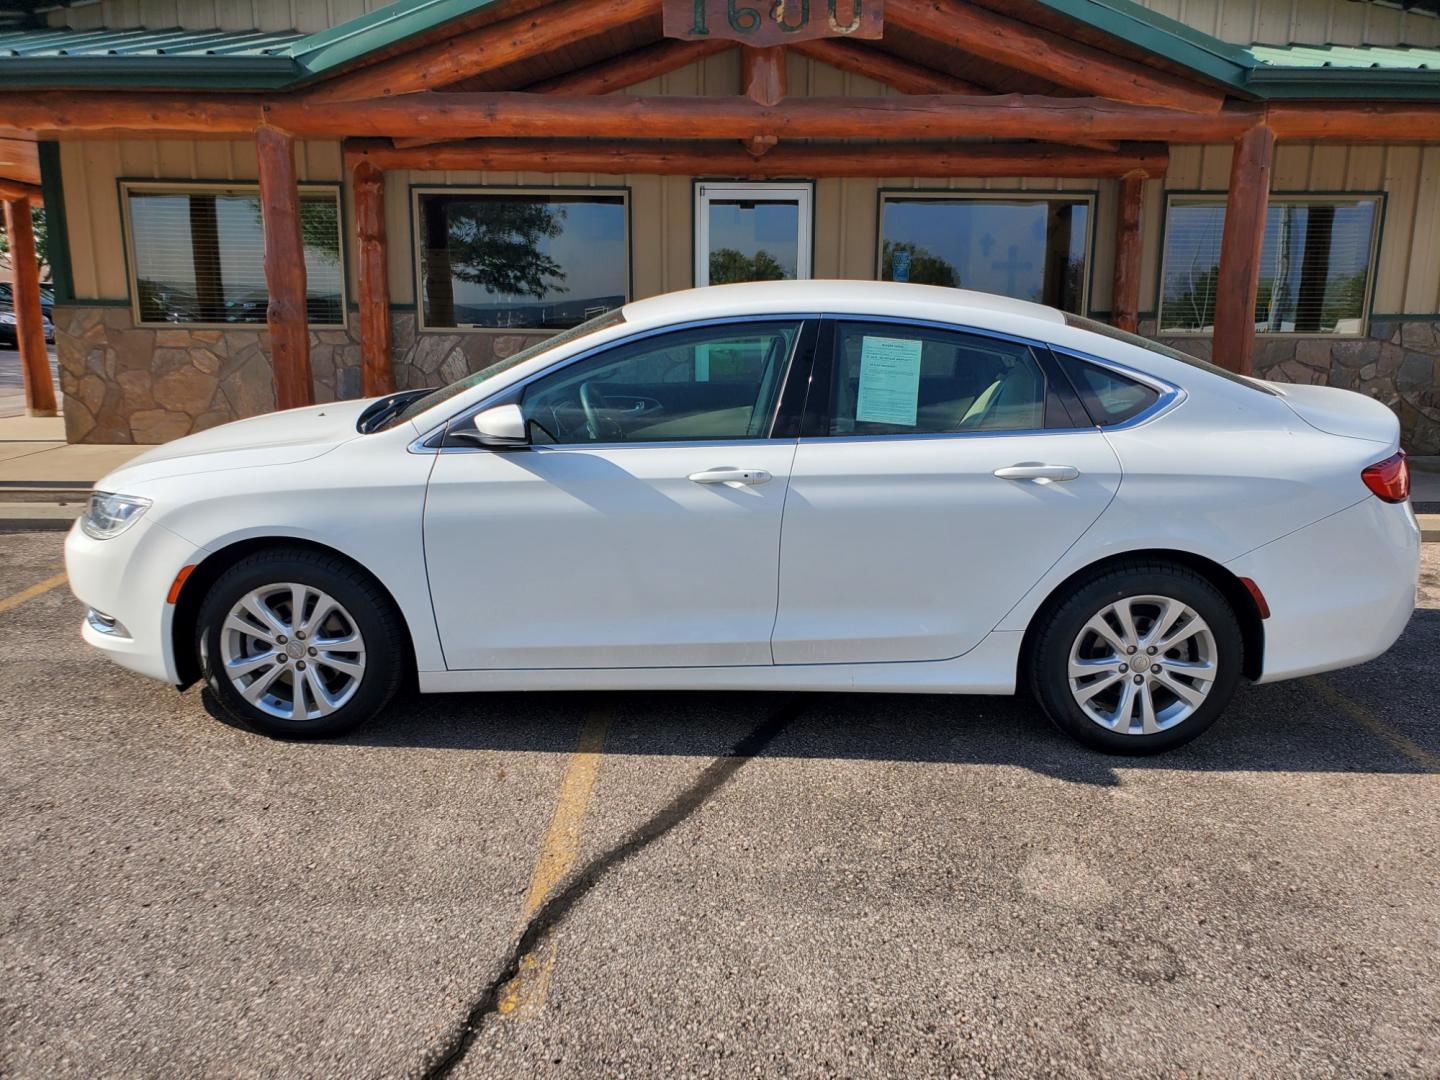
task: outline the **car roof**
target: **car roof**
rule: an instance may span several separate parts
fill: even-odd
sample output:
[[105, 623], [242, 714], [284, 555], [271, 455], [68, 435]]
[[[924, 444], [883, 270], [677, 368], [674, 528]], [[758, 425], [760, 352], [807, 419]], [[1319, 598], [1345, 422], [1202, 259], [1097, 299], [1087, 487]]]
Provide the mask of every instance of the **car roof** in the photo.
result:
[[1039, 304], [983, 292], [910, 283], [823, 279], [755, 282], [707, 287], [665, 294], [625, 304], [624, 313], [627, 324], [656, 325], [731, 315], [800, 313], [869, 315], [918, 318], [1001, 328], [1021, 333], [1025, 322], [1064, 326], [1064, 316], [1058, 310]]

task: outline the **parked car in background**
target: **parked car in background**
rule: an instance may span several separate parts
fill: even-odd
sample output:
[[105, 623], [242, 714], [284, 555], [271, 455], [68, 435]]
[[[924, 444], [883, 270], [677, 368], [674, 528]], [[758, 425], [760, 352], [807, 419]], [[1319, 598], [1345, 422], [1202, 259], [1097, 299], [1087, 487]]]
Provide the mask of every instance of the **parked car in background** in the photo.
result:
[[[16, 317], [13, 307], [7, 303], [2, 303], [0, 307], [0, 348], [6, 348], [13, 349], [18, 347], [18, 331]], [[55, 340], [55, 333], [53, 324], [48, 316], [41, 314], [44, 327], [44, 339], [47, 344], [53, 344]]]
[[1027, 687], [1058, 727], [1107, 752], [1153, 752], [1183, 744], [1214, 723], [1242, 677], [1266, 683], [1355, 664], [1379, 655], [1398, 638], [1414, 607], [1420, 544], [1395, 414], [1354, 392], [1247, 379], [1142, 338], [1031, 303], [946, 288], [879, 282], [777, 281], [680, 292], [623, 306], [442, 389], [339, 402], [239, 421], [153, 449], [103, 479], [65, 545], [70, 584], [87, 609], [83, 637], [126, 667], [182, 687], [203, 677], [234, 716], [273, 736], [334, 736], [375, 715], [408, 678], [425, 691], [548, 689], [765, 689], [1008, 694]]
[[[53, 311], [54, 303], [53, 287], [48, 284], [41, 284], [40, 289], [41, 304], [42, 312], [46, 319], [53, 323], [54, 317]], [[13, 309], [13, 285], [9, 282], [0, 282], [0, 305]]]

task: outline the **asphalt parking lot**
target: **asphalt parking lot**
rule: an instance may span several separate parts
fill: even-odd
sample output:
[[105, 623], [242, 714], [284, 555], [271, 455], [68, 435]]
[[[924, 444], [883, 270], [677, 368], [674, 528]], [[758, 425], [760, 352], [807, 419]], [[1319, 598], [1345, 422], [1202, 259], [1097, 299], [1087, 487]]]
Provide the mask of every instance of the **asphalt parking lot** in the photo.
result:
[[1440, 1076], [1440, 545], [1426, 544], [1422, 607], [1391, 654], [1354, 671], [1243, 691], [1225, 719], [1197, 744], [1155, 760], [1106, 759], [1068, 742], [1023, 701], [981, 698], [666, 694], [449, 696], [407, 701], [359, 735], [330, 744], [275, 743], [216, 720], [198, 690], [183, 695], [110, 666], [79, 642], [80, 608], [62, 584], [58, 533], [0, 533], [0, 919], [0, 1076], [233, 1076]]

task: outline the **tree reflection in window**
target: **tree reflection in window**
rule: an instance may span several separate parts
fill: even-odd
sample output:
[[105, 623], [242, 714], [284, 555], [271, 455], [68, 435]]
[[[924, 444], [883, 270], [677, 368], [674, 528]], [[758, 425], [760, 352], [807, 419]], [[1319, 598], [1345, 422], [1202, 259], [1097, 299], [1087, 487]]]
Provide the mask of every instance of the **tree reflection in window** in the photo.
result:
[[467, 327], [562, 330], [624, 303], [628, 290], [624, 196], [604, 194], [446, 192], [420, 194], [421, 282], [424, 322], [427, 327]]
[[979, 197], [957, 194], [886, 194], [881, 204], [881, 279], [967, 288], [1043, 303], [1074, 313], [1083, 310], [1091, 207], [1088, 197]]

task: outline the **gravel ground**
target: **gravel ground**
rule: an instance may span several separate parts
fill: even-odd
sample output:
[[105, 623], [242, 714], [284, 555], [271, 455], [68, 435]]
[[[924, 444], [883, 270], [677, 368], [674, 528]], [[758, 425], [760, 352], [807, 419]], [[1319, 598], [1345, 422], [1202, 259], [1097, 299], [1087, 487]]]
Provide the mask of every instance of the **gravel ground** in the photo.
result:
[[[1422, 606], [1397, 648], [1371, 665], [1321, 678], [1243, 690], [1223, 721], [1197, 744], [1155, 760], [1101, 758], [1064, 740], [1024, 701], [984, 698], [651, 694], [437, 697], [401, 702], [384, 721], [338, 743], [274, 743], [222, 722], [198, 690], [181, 695], [112, 667], [79, 642], [80, 606], [58, 587], [0, 613], [0, 919], [0, 1076], [572, 1076], [1440, 1076], [1440, 545], [1427, 545]], [[0, 599], [59, 572], [60, 536], [0, 533]], [[533, 877], [558, 881], [547, 902], [531, 894]]]

